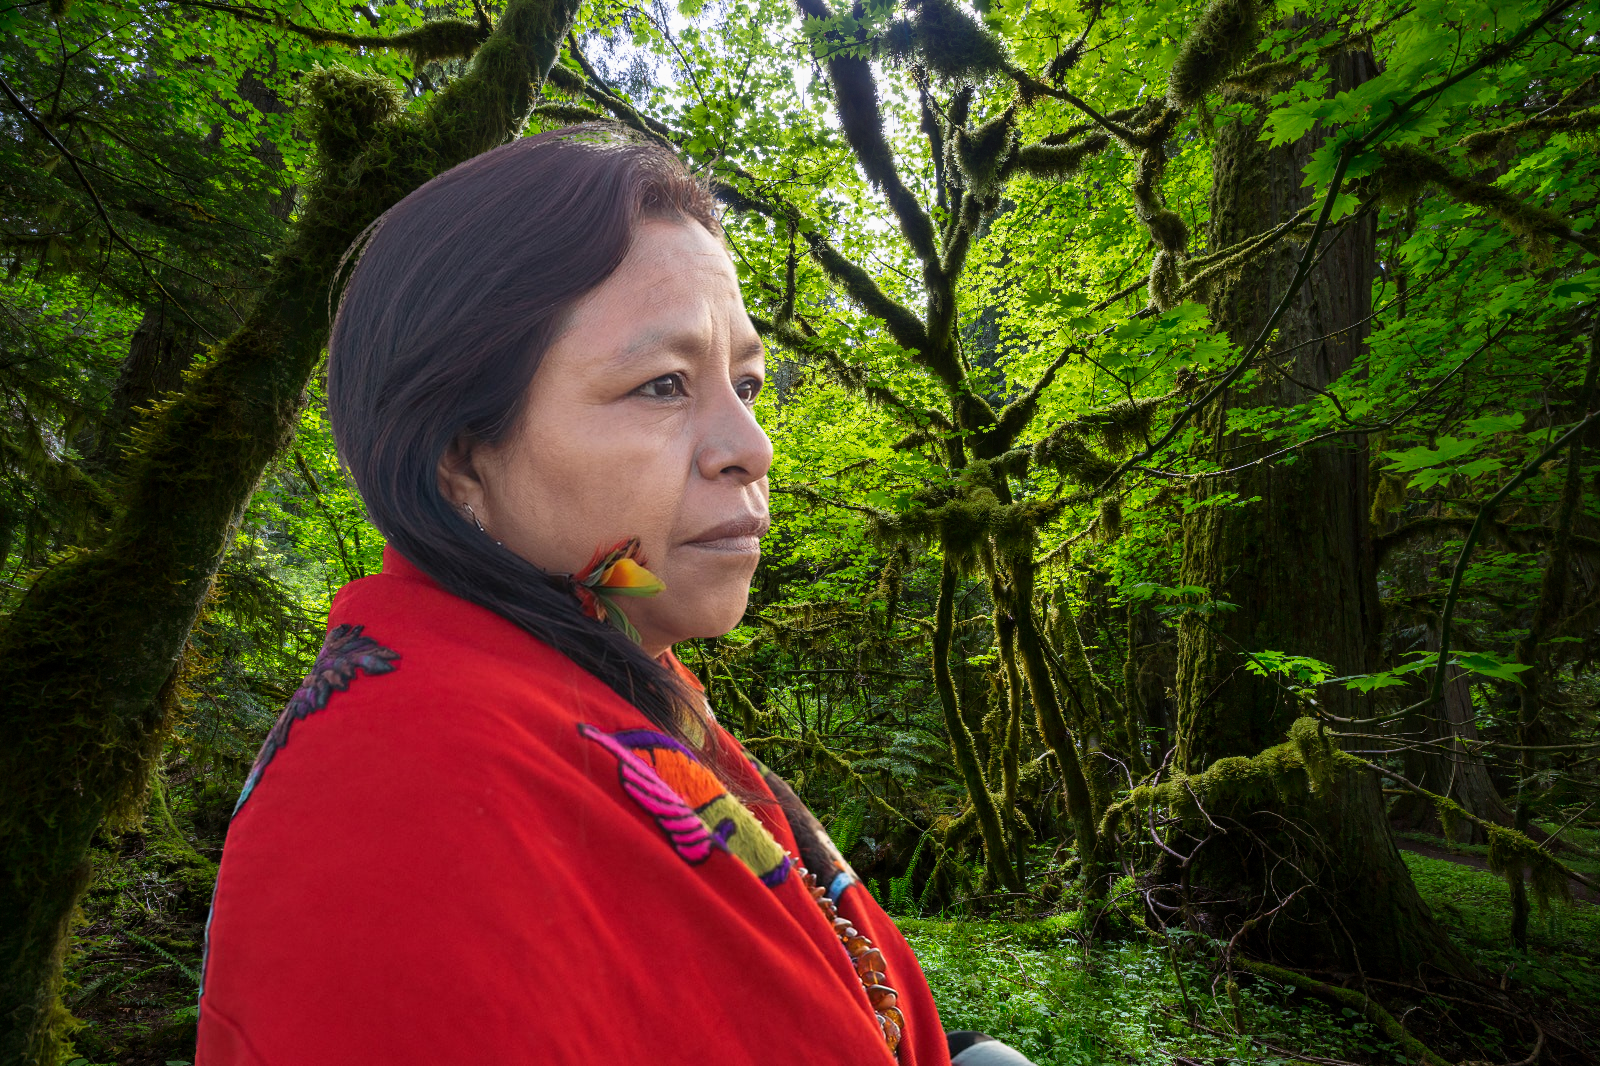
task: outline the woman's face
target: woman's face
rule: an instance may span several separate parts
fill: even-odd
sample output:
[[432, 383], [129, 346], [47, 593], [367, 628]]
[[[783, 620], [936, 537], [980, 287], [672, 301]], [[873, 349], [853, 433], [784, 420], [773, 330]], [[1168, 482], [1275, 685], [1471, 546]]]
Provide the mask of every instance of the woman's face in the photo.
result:
[[722, 635], [742, 618], [768, 517], [768, 474], [773, 448], [751, 411], [764, 377], [764, 351], [744, 308], [732, 263], [722, 244], [696, 222], [653, 220], [642, 223], [626, 259], [607, 280], [579, 301], [533, 377], [519, 426], [498, 445], [458, 440], [440, 463], [440, 489], [458, 508], [468, 504], [490, 537], [550, 572], [579, 572], [598, 549], [637, 535], [645, 562], [667, 587], [658, 596], [623, 600], [623, 607], [652, 656], [685, 638]]

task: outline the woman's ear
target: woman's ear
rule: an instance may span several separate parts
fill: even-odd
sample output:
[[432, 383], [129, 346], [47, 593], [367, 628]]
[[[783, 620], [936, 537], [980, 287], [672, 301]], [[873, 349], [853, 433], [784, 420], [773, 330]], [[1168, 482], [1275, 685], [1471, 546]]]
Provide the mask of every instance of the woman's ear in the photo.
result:
[[447, 446], [437, 465], [437, 486], [440, 494], [458, 510], [470, 507], [477, 513], [484, 512], [485, 488], [475, 461], [481, 457], [475, 441], [463, 435], [456, 438]]

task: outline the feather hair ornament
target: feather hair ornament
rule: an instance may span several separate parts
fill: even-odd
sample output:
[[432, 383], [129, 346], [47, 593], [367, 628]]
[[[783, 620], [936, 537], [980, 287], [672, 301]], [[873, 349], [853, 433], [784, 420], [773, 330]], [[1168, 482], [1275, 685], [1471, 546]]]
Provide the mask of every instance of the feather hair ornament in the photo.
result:
[[664, 583], [646, 568], [637, 536], [624, 539], [609, 548], [599, 548], [584, 569], [568, 578], [574, 593], [588, 616], [615, 626], [637, 643], [641, 641], [640, 635], [616, 601], [618, 597], [645, 597], [657, 595], [665, 588]]

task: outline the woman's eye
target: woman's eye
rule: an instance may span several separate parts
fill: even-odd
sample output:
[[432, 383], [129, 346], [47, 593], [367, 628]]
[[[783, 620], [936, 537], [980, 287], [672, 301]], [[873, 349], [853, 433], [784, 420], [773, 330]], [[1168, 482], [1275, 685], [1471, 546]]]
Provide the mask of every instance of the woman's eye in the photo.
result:
[[677, 374], [668, 374], [646, 383], [637, 390], [639, 394], [652, 398], [676, 398], [685, 394], [683, 377]]
[[746, 378], [736, 383], [735, 388], [736, 393], [745, 404], [753, 404], [763, 386], [763, 382], [755, 378]]

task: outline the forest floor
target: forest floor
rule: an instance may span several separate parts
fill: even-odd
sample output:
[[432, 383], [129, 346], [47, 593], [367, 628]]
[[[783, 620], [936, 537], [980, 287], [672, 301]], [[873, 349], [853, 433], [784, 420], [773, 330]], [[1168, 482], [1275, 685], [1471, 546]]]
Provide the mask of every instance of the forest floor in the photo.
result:
[[[1485, 871], [1489, 869], [1486, 845], [1465, 845], [1418, 833], [1396, 833], [1396, 845], [1403, 851], [1458, 864]], [[1560, 859], [1582, 873], [1600, 875], [1600, 862], [1585, 857], [1563, 854]], [[1600, 894], [1585, 886], [1573, 884], [1571, 890], [1575, 899], [1600, 904]]]
[[[1222, 1066], [1226, 1063], [1403, 1063], [1411, 1061], [1359, 1014], [1264, 981], [1242, 980], [1237, 1016], [1220, 976], [1200, 958], [1183, 963], [1185, 989], [1180, 989], [1167, 949], [1141, 936], [1088, 943], [1073, 914], [1027, 923], [903, 919], [901, 924], [923, 963], [948, 1029], [978, 1029], [1008, 1041], [1042, 1066], [1093, 1066], [1120, 1063]], [[1480, 868], [1481, 856], [1434, 847], [1443, 857], [1420, 853], [1428, 844], [1410, 840], [1403, 856], [1423, 897], [1482, 973], [1511, 991], [1508, 1002], [1537, 1015], [1549, 1041], [1542, 1061], [1591, 1062], [1600, 1057], [1600, 905], [1576, 901], [1533, 915], [1526, 955], [1510, 946], [1510, 905], [1505, 880]], [[1523, 1015], [1485, 1021], [1483, 1009], [1434, 1000], [1434, 1022], [1419, 1026], [1420, 1011], [1406, 1022], [1438, 1050], [1464, 1052], [1456, 1057], [1502, 1064], [1527, 1058], [1536, 1036]], [[1186, 1015], [1185, 993], [1194, 1009], [1193, 1023]]]
[[[947, 1029], [978, 1029], [1006, 1040], [1042, 1066], [1285, 1064], [1397, 1064], [1409, 1060], [1358, 1013], [1260, 980], [1242, 979], [1237, 1013], [1202, 944], [1181, 963], [1185, 986], [1180, 989], [1167, 946], [1124, 918], [1113, 919], [1121, 934], [1089, 939], [1082, 911], [1028, 921], [898, 918], [923, 964]], [[68, 1005], [83, 1022], [75, 1066], [182, 1066], [193, 1059], [194, 991], [210, 879], [152, 820], [101, 852], [69, 974]], [[1420, 838], [1406, 841], [1405, 858], [1422, 896], [1483, 973], [1509, 990], [1507, 1001], [1536, 1012], [1548, 1038], [1543, 1064], [1592, 1063], [1600, 1059], [1600, 904], [1575, 901], [1533, 915], [1526, 955], [1510, 946], [1508, 893], [1503, 879], [1477, 867], [1482, 857]], [[1453, 1060], [1514, 1063], [1527, 1057], [1535, 1032], [1523, 1021], [1435, 999], [1407, 1018], [1407, 1025]]]

